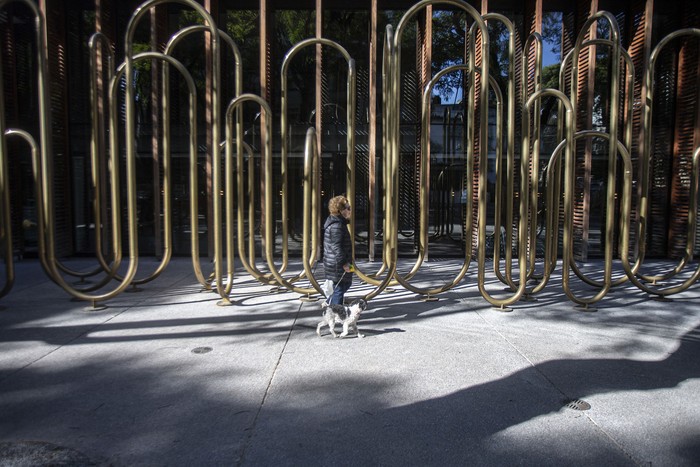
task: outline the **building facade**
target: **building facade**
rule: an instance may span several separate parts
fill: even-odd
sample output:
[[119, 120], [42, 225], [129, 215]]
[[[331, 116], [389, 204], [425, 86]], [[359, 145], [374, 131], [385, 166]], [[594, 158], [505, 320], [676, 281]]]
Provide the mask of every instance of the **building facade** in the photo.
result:
[[[191, 255], [195, 236], [200, 255], [215, 256], [215, 233], [222, 223], [246, 221], [246, 234], [256, 237], [273, 216], [275, 236], [286, 238], [290, 254], [298, 253], [303, 235], [303, 164], [307, 129], [314, 126], [320, 154], [320, 199], [353, 191], [356, 256], [380, 258], [386, 229], [398, 230], [398, 254], [413, 255], [420, 249], [421, 211], [426, 210], [431, 255], [462, 255], [477, 248], [479, 216], [485, 219], [488, 235], [504, 230], [501, 244], [516, 246], [518, 229], [528, 225], [531, 246], [540, 255], [548, 231], [547, 210], [556, 210], [557, 225], [563, 225], [564, 207], [547, 203], [547, 174], [564, 130], [564, 111], [551, 95], [526, 108], [526, 100], [540, 89], [560, 89], [573, 103], [572, 132], [584, 132], [574, 147], [573, 241], [577, 258], [604, 256], [607, 243], [617, 252], [624, 231], [618, 221], [625, 181], [623, 168], [610, 177], [610, 150], [613, 130], [632, 163], [630, 233], [632, 249], [642, 242], [647, 256], [680, 258], [689, 246], [689, 220], [697, 206], [693, 201], [693, 153], [700, 144], [699, 49], [700, 7], [696, 1], [660, 2], [652, 0], [470, 0], [468, 12], [450, 2], [424, 2], [403, 30], [398, 76], [385, 74], [387, 25], [395, 32], [415, 1], [245, 1], [204, 0], [198, 4], [236, 47], [222, 37], [216, 45], [207, 30], [200, 30], [173, 44], [173, 38], [189, 27], [208, 24], [191, 2], [81, 1], [45, 0], [35, 3], [45, 19], [51, 171], [56, 249], [59, 255], [92, 255], [116, 228], [128, 237], [127, 221], [117, 228], [109, 219], [127, 215], [127, 178], [122, 176], [118, 190], [110, 192], [110, 152], [125, 173], [128, 138], [133, 139], [136, 166], [134, 183], [139, 254], [161, 256], [166, 246], [176, 255]], [[36, 77], [39, 66], [34, 14], [23, 2], [8, 2], [0, 15], [5, 126], [40, 133], [40, 94]], [[40, 248], [38, 225], [40, 210], [30, 151], [23, 141], [7, 137], [7, 157], [13, 249], [26, 256]], [[253, 103], [240, 104], [241, 135], [250, 150], [242, 165], [231, 168], [232, 178], [245, 185], [245, 193], [232, 195], [214, 173], [227, 171], [223, 148], [227, 105], [241, 92], [259, 96], [270, 106], [269, 114]], [[131, 76], [108, 84], [126, 57], [149, 51], [167, 52], [185, 67], [197, 92], [193, 108], [187, 80], [159, 59], [140, 59], [127, 67]], [[526, 146], [530, 157], [531, 223], [520, 224], [520, 193], [525, 191], [520, 166]], [[389, 194], [386, 189], [390, 118], [397, 118], [397, 187]], [[349, 97], [348, 60], [332, 45], [315, 43], [286, 60], [291, 49], [305, 39], [333, 40], [354, 60], [354, 94]], [[388, 116], [387, 95], [392, 84], [400, 89], [399, 115]], [[668, 35], [688, 28], [689, 34], [671, 39], [657, 58], [651, 52]], [[492, 89], [480, 94], [485, 49]], [[396, 222], [386, 223], [387, 198], [396, 198]], [[489, 40], [485, 41], [471, 10], [487, 21]], [[423, 123], [424, 92], [430, 83], [428, 126]], [[265, 171], [273, 170], [274, 189], [264, 190]], [[265, 139], [271, 143], [272, 165], [264, 163]], [[428, 205], [421, 204], [421, 188], [430, 185]], [[432, 78], [450, 65], [456, 68], [432, 84]], [[133, 88], [133, 107], [126, 106], [126, 86]], [[528, 131], [524, 126], [523, 112], [533, 112]], [[624, 53], [615, 67], [614, 42]], [[353, 163], [348, 162], [348, 141], [353, 143]], [[561, 72], [561, 61], [573, 51], [566, 68]], [[242, 217], [226, 217], [226, 212], [240, 210]], [[653, 82], [646, 80], [653, 59]], [[564, 201], [563, 186], [553, 196]], [[165, 237], [165, 229], [172, 233], [172, 247]]]

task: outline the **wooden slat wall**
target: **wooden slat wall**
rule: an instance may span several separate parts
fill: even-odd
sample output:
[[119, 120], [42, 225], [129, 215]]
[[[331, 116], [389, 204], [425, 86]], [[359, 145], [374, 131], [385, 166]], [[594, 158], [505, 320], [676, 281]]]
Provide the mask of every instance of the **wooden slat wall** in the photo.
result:
[[[523, 37], [523, 46], [531, 34], [536, 33], [542, 33], [542, 4], [541, 0], [527, 0], [525, 4], [525, 15]], [[528, 75], [527, 86], [527, 90], [522, 89], [519, 102], [523, 103], [519, 106], [522, 110], [527, 99], [522, 98], [525, 91], [528, 97], [535, 93], [536, 83], [534, 79], [534, 73], [536, 62], [536, 46], [531, 46], [529, 54], [527, 58], [527, 71]], [[532, 174], [532, 160], [534, 156], [532, 153], [534, 144], [534, 138], [530, 138], [530, 148], [523, 147], [522, 151], [531, 151], [530, 164], [530, 168], [529, 173]], [[530, 116], [530, 135], [534, 136], [535, 113], [531, 109]], [[517, 178], [521, 184], [519, 164], [516, 170]], [[536, 245], [529, 245], [529, 249], [536, 249]], [[520, 196], [526, 196], [519, 187]], [[514, 212], [518, 212], [519, 206], [514, 206]], [[522, 48], [519, 63], [522, 63]], [[522, 140], [522, 131], [519, 131], [521, 142]], [[514, 219], [519, 219], [520, 216], [515, 216]], [[531, 190], [537, 188], [535, 187], [530, 187]], [[517, 199], [519, 204], [522, 199]], [[517, 226], [515, 226], [514, 231], [517, 231]], [[524, 73], [525, 69], [520, 71]], [[517, 127], [521, 129], [522, 125]]]
[[[628, 49], [635, 71], [634, 90], [635, 102], [641, 102], [644, 91], [644, 75], [649, 60], [651, 33], [650, 20], [645, 0], [634, 0], [629, 8], [627, 18], [627, 35], [629, 43]], [[632, 131], [633, 135], [630, 151], [633, 165], [633, 174], [639, 174], [639, 167], [640, 147], [643, 142], [643, 131], [642, 124], [643, 115], [641, 106], [635, 105], [633, 111]], [[630, 248], [633, 252], [637, 242], [636, 227], [638, 215], [637, 196], [640, 188], [638, 184], [637, 191], [633, 193], [633, 202], [631, 215], [632, 225], [630, 232]]]
[[[17, 89], [18, 83], [17, 76], [18, 66], [17, 68], [18, 29], [12, 20], [15, 10], [12, 4], [0, 12], [0, 35], [2, 39], [3, 46], [0, 52], [3, 65], [2, 76], [5, 110], [5, 125], [9, 127], [18, 124], [19, 112], [17, 97]], [[24, 251], [24, 235], [22, 235], [23, 205], [23, 191], [21, 171], [21, 166], [11, 154], [21, 154], [17, 150], [19, 142], [7, 139], [11, 219], [11, 227], [13, 234], [13, 246], [16, 251]]]
[[[590, 191], [588, 190], [591, 172], [591, 141], [587, 139], [578, 143], [576, 149], [575, 192], [573, 229], [574, 241], [574, 255], [579, 259], [584, 260], [588, 259], [588, 254]], [[576, 126], [577, 131], [591, 128], [592, 120], [593, 89], [592, 91], [595, 63], [595, 57], [590, 48], [585, 48], [580, 51], [579, 60], [579, 69], [577, 78], [577, 93]], [[577, 2], [576, 10], [574, 43], [588, 17], [597, 10], [597, 0], [581, 0]], [[595, 38], [595, 27], [591, 27], [586, 33], [587, 38]]]
[[50, 82], [49, 91], [52, 123], [51, 136], [53, 153], [51, 155], [54, 165], [54, 192], [56, 244], [56, 253], [58, 257], [72, 254], [74, 250], [73, 239], [73, 228], [70, 189], [69, 183], [71, 178], [69, 156], [70, 152], [67, 133], [68, 129], [68, 120], [66, 103], [68, 98], [67, 85], [66, 57], [65, 4], [63, 0], [40, 1], [40, 7], [44, 13], [47, 25], [48, 63]]
[[[690, 154], [699, 141], [698, 116], [699, 112], [698, 77], [699, 64], [697, 40], [690, 40], [682, 47], [677, 61], [670, 53], [659, 63], [654, 101], [654, 138], [648, 246], [648, 256], [677, 256], [685, 246], [689, 164]], [[56, 179], [55, 184], [58, 254], [69, 254], [74, 251], [69, 184], [70, 180], [67, 105], [65, 40], [67, 32], [65, 28], [65, 0], [40, 0], [40, 6], [46, 13], [49, 44], [50, 88], [53, 120], [52, 135]], [[656, 11], [665, 12], [656, 28], [667, 32], [684, 27], [699, 27], [700, 18], [698, 2], [691, 0], [663, 3], [651, 0], [625, 0], [616, 12], [625, 14], [619, 17], [624, 30], [625, 44], [633, 58], [636, 74], [634, 95], [641, 100], [644, 73], [650, 48], [651, 26], [650, 4], [655, 4]], [[260, 44], [261, 95], [271, 102], [274, 71], [271, 66], [270, 18], [267, 12], [269, 0], [260, 0]], [[7, 116], [21, 117], [22, 109], [17, 104], [14, 89], [17, 85], [11, 59], [13, 43], [20, 31], [12, 31], [9, 23], [2, 31], [6, 45], [3, 51], [3, 74]], [[597, 9], [598, 0], [577, 0], [571, 3], [572, 12], [565, 12], [562, 49], [565, 53], [572, 48], [577, 34], [586, 18]], [[95, 0], [97, 27], [119, 45], [123, 39], [116, 31], [116, 11], [120, 8], [132, 8], [110, 0]], [[516, 36], [516, 51], [521, 52], [524, 38], [533, 28], [535, 13], [548, 4], [548, 0], [519, 0], [507, 4], [524, 13], [524, 24]], [[584, 48], [579, 66], [579, 109], [586, 109], [589, 54]], [[632, 152], [636, 175], [642, 134], [640, 108], [635, 106]], [[586, 217], [586, 198], [579, 198], [575, 208], [575, 237], [585, 239]], [[497, 9], [500, 2], [482, 0], [469, 2], [485, 12]], [[578, 149], [579, 166], [583, 168], [577, 175], [586, 176], [585, 163], [586, 153], [583, 142]], [[516, 64], [517, 99], [521, 103], [520, 76], [522, 72], [519, 57]], [[206, 4], [213, 13], [221, 10], [222, 0], [207, 0]], [[10, 186], [13, 191], [13, 210], [21, 209], [16, 183]], [[517, 141], [520, 140], [520, 113], [518, 104], [516, 114]], [[18, 228], [22, 212], [13, 212], [13, 228]], [[586, 118], [581, 112], [578, 116], [578, 129], [586, 127]], [[578, 253], [585, 258], [585, 243], [577, 242]], [[400, 5], [407, 8], [416, 2], [408, 1]], [[411, 172], [418, 161], [409, 161]], [[117, 56], [121, 56], [121, 46], [116, 46]], [[16, 7], [10, 4], [4, 11], [10, 11]], [[377, 2], [372, 2], [372, 8], [377, 8]], [[655, 43], [662, 37], [654, 37]]]
[[[692, 169], [692, 153], [696, 146], [696, 134], [694, 130], [697, 124], [698, 104], [700, 97], [698, 90], [698, 56], [699, 50], [697, 38], [680, 40], [681, 46], [678, 61], [678, 72], [676, 88], [675, 125], [673, 129], [673, 137], [674, 141], [671, 168], [672, 176], [670, 190], [670, 220], [668, 228], [668, 256], [676, 258], [683, 256], [687, 242], [687, 219], [689, 211], [690, 180]], [[696, 27], [700, 24], [700, 7], [697, 2], [685, 2], [681, 10], [679, 28]]]
[[[675, 87], [677, 72], [677, 67], [674, 48], [672, 44], [666, 49], [666, 53], [661, 55], [655, 70], [655, 78], [653, 102], [653, 113], [652, 138], [649, 197], [649, 219], [647, 229], [647, 246], [648, 256], [653, 257], [665, 256], [668, 250], [669, 198], [669, 187], [671, 175], [672, 145], [674, 118], [674, 111]], [[668, 15], [658, 15], [654, 17], [655, 35], [664, 35], [673, 28], [673, 14]], [[654, 37], [654, 44], [658, 43], [661, 37]]]
[[[472, 144], [474, 148], [474, 152], [472, 186], [472, 191], [471, 195], [474, 201], [472, 208], [472, 231], [466, 235], [471, 234], [472, 240], [472, 254], [476, 255], [478, 244], [478, 202], [479, 178], [480, 173], [479, 168], [481, 154], [480, 147], [481, 124], [488, 125], [488, 122], [481, 122], [480, 117], [480, 106], [482, 105], [480, 95], [480, 90], [483, 82], [480, 74], [476, 72], [474, 82], [474, 140]], [[481, 69], [483, 57], [481, 50], [482, 46], [482, 38], [480, 33], [477, 29], [474, 46], [475, 51], [475, 66]], [[488, 0], [481, 0], [481, 5], [476, 7], [482, 15], [488, 13]], [[488, 86], [488, 82], [484, 85]]]
[[[411, 192], [412, 224], [415, 232], [420, 232], [420, 205], [418, 201], [420, 197], [420, 165], [423, 157], [430, 157], [429, 153], [423, 155], [420, 150], [422, 135], [421, 117], [422, 113], [420, 107], [422, 100], [422, 92], [432, 77], [432, 22], [433, 10], [432, 6], [427, 6], [424, 14], [419, 17], [416, 41], [417, 56], [418, 84], [415, 94], [415, 120], [416, 149], [413, 164], [413, 184]], [[418, 249], [419, 236], [414, 234], [414, 248]]]

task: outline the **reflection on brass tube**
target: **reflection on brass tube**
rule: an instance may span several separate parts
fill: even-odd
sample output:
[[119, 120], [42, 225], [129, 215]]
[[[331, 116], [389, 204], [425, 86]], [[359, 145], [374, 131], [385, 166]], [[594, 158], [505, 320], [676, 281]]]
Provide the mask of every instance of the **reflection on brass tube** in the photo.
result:
[[[198, 192], [196, 139], [194, 145], [194, 153], [191, 149], [190, 166], [190, 218], [192, 235], [191, 240], [191, 255], [194, 271], [198, 281], [206, 290], [211, 288], [209, 281], [203, 277], [200, 258], [198, 231]], [[220, 37], [230, 50], [234, 57], [235, 77], [234, 85], [235, 89], [234, 97], [240, 95], [242, 91], [242, 61], [239, 48], [229, 35], [223, 31], [217, 29]], [[194, 25], [182, 29], [173, 35], [169, 40], [165, 48], [165, 54], [172, 54], [176, 46], [184, 39], [192, 34], [210, 32], [211, 28], [204, 25]], [[232, 254], [233, 248], [233, 221], [231, 215], [232, 209], [227, 206], [227, 228], [226, 232], [227, 244], [227, 263], [231, 269], [233, 262]], [[232, 164], [231, 159], [228, 155], [225, 159], [226, 175], [226, 204], [230, 203], [233, 196], [232, 187]], [[242, 130], [239, 114], [236, 121], [236, 140], [242, 142]], [[230, 279], [221, 292], [225, 298], [230, 294], [233, 283]], [[229, 277], [233, 275], [233, 270], [228, 270]], [[223, 304], [231, 304], [226, 298]]]
[[[624, 144], [626, 148], [630, 148], [632, 143], [633, 118], [634, 104], [634, 66], [630, 56], [624, 49], [620, 49], [620, 53], [627, 67], [627, 96], [627, 122], [624, 132]], [[563, 58], [561, 66], [559, 80], [561, 89], [565, 89], [565, 73], [574, 51], [573, 49]], [[582, 42], [580, 49], [601, 45], [612, 48], [612, 41], [607, 39], [590, 39]], [[595, 280], [580, 273], [574, 262], [572, 266], [576, 273], [583, 281], [592, 286], [602, 287], [603, 283]], [[628, 278], [626, 274], [618, 279], [613, 281], [611, 285], [614, 286], [624, 283]], [[639, 256], [633, 268], [635, 272], [640, 266]], [[620, 232], [624, 226], [620, 225]], [[579, 134], [577, 132], [577, 140]]]
[[242, 94], [231, 101], [227, 113], [232, 115], [234, 110], [245, 102], [253, 102], [259, 105], [265, 118], [266, 131], [263, 143], [263, 166], [265, 199], [264, 206], [264, 214], [265, 222], [262, 230], [263, 234], [263, 241], [267, 263], [271, 272], [278, 284], [296, 293], [307, 294], [315, 293], [316, 289], [297, 287], [283, 277], [280, 271], [275, 264], [274, 257], [274, 226], [275, 220], [273, 216], [273, 188], [272, 145], [271, 140], [272, 128], [271, 109], [265, 100], [258, 96], [253, 94]]
[[[687, 36], [700, 37], [700, 29], [694, 28], [688, 28], [676, 31], [663, 38], [652, 51], [645, 75], [645, 84], [646, 94], [644, 100], [643, 115], [644, 141], [640, 150], [640, 189], [638, 237], [639, 247], [637, 264], [642, 264], [646, 254], [646, 230], [649, 205], [649, 180], [652, 146], [652, 123], [654, 88], [655, 82], [654, 77], [656, 62], [660, 56], [663, 49], [672, 41], [678, 38]], [[693, 252], [686, 247], [686, 251], [677, 266], [664, 274], [653, 276], [639, 274], [639, 277], [645, 281], [654, 284], [658, 281], [669, 279], [681, 271], [692, 256]], [[667, 289], [653, 288], [654, 292], [648, 292], [660, 295], [668, 295], [676, 292], [676, 286]], [[688, 235], [697, 228], [688, 217]], [[682, 291], [687, 287], [680, 286]], [[692, 220], [696, 220], [694, 214]]]
[[[613, 14], [602, 11], [589, 16], [572, 49], [561, 61], [559, 90], [542, 88], [542, 36], [530, 34], [523, 47], [520, 164], [516, 169], [515, 139], [516, 129], [515, 34], [512, 22], [501, 14], [483, 14], [462, 0], [421, 0], [405, 12], [395, 29], [387, 25], [383, 51], [382, 84], [382, 262], [375, 274], [356, 269], [357, 276], [372, 287], [366, 301], [395, 285], [431, 298], [456, 286], [464, 279], [476, 249], [478, 290], [487, 302], [502, 309], [522, 298], [542, 291], [551, 281], [557, 264], [560, 234], [562, 238], [562, 289], [569, 300], [586, 308], [604, 298], [611, 288], [628, 280], [643, 293], [665, 296], [685, 291], [700, 279], [700, 265], [687, 272], [696, 245], [698, 198], [700, 187], [700, 146], [693, 152], [685, 251], [677, 264], [659, 275], [642, 274], [647, 250], [656, 64], [670, 42], [683, 37], [700, 38], [700, 28], [687, 28], [668, 35], [652, 50], [644, 77], [641, 130], [645, 133], [640, 149], [637, 227], [631, 236], [633, 118], [635, 73], [630, 55], [621, 47], [619, 27]], [[272, 149], [272, 113], [269, 104], [259, 96], [242, 93], [242, 59], [237, 45], [225, 32], [218, 29], [206, 9], [194, 0], [152, 0], [142, 3], [129, 18], [124, 39], [124, 62], [116, 67], [110, 41], [100, 31], [90, 36], [90, 186], [97, 267], [87, 272], [73, 271], [56, 258], [56, 230], [53, 182], [54, 178], [45, 18], [33, 0], [0, 0], [0, 9], [15, 1], [27, 6], [35, 17], [35, 66], [36, 70], [39, 138], [22, 129], [6, 128], [4, 92], [0, 92], [0, 252], [4, 255], [5, 273], [0, 289], [0, 298], [9, 293], [15, 281], [7, 140], [18, 137], [29, 148], [36, 201], [39, 260], [48, 277], [73, 297], [96, 304], [114, 297], [130, 286], [156, 279], [168, 265], [173, 251], [170, 66], [174, 67], [189, 90], [189, 204], [192, 261], [195, 277], [205, 289], [216, 289], [224, 305], [232, 305], [235, 249], [245, 270], [257, 281], [307, 295], [321, 293], [319, 282], [313, 274], [320, 246], [321, 192], [320, 128], [308, 128], [304, 146], [302, 271], [289, 279], [283, 276], [289, 265], [288, 166], [290, 132], [288, 77], [291, 61], [303, 48], [329, 46], [347, 61], [346, 104], [346, 195], [353, 206], [356, 198], [355, 144], [357, 96], [355, 62], [339, 43], [319, 37], [297, 43], [284, 57], [281, 72], [280, 216], [273, 213], [277, 197]], [[402, 89], [401, 46], [405, 34], [419, 13], [434, 5], [458, 11], [470, 18], [463, 64], [448, 66], [432, 75], [421, 92], [421, 125], [417, 240], [418, 254], [407, 272], [398, 272], [399, 223]], [[464, 153], [463, 262], [450, 280], [438, 287], [418, 287], [412, 283], [427, 261], [431, 238], [452, 235], [453, 219], [442, 219], [434, 236], [430, 237], [431, 99], [436, 83], [449, 73], [465, 73], [465, 113], [454, 115], [445, 109], [443, 148], [446, 154], [456, 155], [457, 125], [461, 125]], [[136, 279], [139, 256], [136, 202], [136, 65], [145, 61], [162, 63], [162, 142], [163, 249], [160, 264], [147, 277]], [[574, 210], [579, 188], [575, 184], [577, 144], [594, 139], [607, 141], [606, 203], [602, 278], [588, 276], [574, 260]], [[207, 279], [202, 272], [199, 247], [199, 198], [197, 128], [197, 91], [193, 77], [173, 55], [179, 42], [201, 32], [209, 42], [212, 75], [206, 110], [211, 120], [212, 212], [214, 273]], [[588, 110], [579, 106], [579, 57], [585, 48], [596, 54], [600, 46], [609, 52], [606, 131], [578, 129], [575, 114]], [[134, 52], [138, 23], [156, 6], [175, 2], [193, 9], [203, 23], [184, 28], [170, 38], [163, 51]], [[261, 237], [267, 267], [256, 265], [255, 151], [243, 139], [242, 106], [249, 101], [259, 106], [264, 120], [262, 152], [262, 214]], [[488, 157], [490, 108], [495, 110], [495, 166], [493, 274], [509, 288], [504, 297], [493, 297], [487, 289], [487, 216], [489, 212]], [[491, 74], [488, 23], [503, 22], [508, 32], [508, 66], [506, 95]], [[540, 161], [543, 136], [539, 112], [544, 98], [557, 99], [557, 145], [547, 160]], [[235, 61], [235, 95], [221, 116], [221, 41], [227, 46]], [[609, 23], [609, 38], [586, 39], [586, 34], [602, 20]], [[65, 274], [82, 279], [100, 273], [104, 276], [87, 287], [68, 284]], [[572, 277], [595, 289], [591, 296], [581, 296], [572, 285]], [[544, 225], [544, 261], [537, 262], [537, 241]], [[615, 240], [623, 273], [613, 277]], [[124, 274], [118, 274], [124, 259], [124, 241], [129, 241], [128, 266]], [[354, 258], [356, 220], [349, 225]], [[276, 244], [275, 224], [281, 219], [282, 240]], [[439, 186], [453, 188], [443, 172], [438, 179]], [[97, 293], [113, 279], [118, 282], [110, 291]], [[674, 285], [661, 286], [657, 282], [674, 278]], [[518, 267], [515, 273], [512, 260], [516, 248]], [[544, 220], [538, 205], [544, 194]], [[310, 287], [295, 285], [307, 277]], [[540, 170], [544, 180], [544, 193], [540, 192]], [[590, 178], [586, 178], [583, 190], [590, 191]], [[529, 278], [539, 281], [526, 288]], [[519, 197], [516, 226], [514, 210]], [[119, 126], [124, 116], [124, 132]]]
[[[448, 4], [460, 9], [473, 18], [481, 33], [482, 81], [480, 87], [480, 122], [488, 122], [489, 52], [489, 37], [485, 22], [474, 8], [462, 2], [449, 0], [444, 1], [422, 0], [409, 9], [400, 20], [395, 33], [392, 63], [392, 83], [390, 107], [384, 111], [393, 117], [389, 123], [391, 129], [392, 147], [395, 151], [392, 159], [398, 160], [398, 150], [400, 142], [399, 119], [401, 104], [400, 80], [401, 46], [404, 31], [411, 20], [417, 13], [429, 5], [438, 4]], [[415, 273], [426, 253], [427, 239], [427, 212], [428, 195], [426, 187], [427, 164], [429, 163], [427, 155], [426, 135], [422, 134], [421, 176], [423, 179], [421, 185], [420, 203], [427, 208], [421, 210], [421, 230], [419, 258], [407, 278]], [[439, 293], [452, 287], [461, 280], [466, 272], [471, 255], [471, 203], [467, 202], [466, 214], [468, 221], [467, 234], [470, 240], [466, 249], [463, 268], [452, 283], [433, 289], [418, 288], [410, 284], [406, 278], [394, 271], [394, 277], [403, 287], [416, 293], [431, 295]], [[479, 155], [487, 158], [488, 125], [481, 124]], [[474, 148], [469, 143], [466, 164], [469, 168], [473, 162]], [[474, 73], [475, 67], [474, 60], [475, 52], [470, 51], [468, 70]], [[472, 92], [468, 92], [470, 104], [467, 109], [474, 109]], [[398, 216], [391, 227], [392, 231], [398, 229]], [[398, 178], [391, 180], [398, 191]], [[426, 106], [425, 102], [426, 98], [423, 93], [423, 108], [425, 113]], [[398, 167], [392, 175], [398, 177]], [[469, 124], [473, 125], [473, 118], [468, 118]], [[469, 80], [472, 87], [475, 80], [473, 78]], [[423, 131], [426, 125], [424, 116]], [[397, 205], [391, 208], [398, 210]]]
[[[571, 103], [573, 108], [577, 108], [577, 92], [576, 87], [577, 81], [579, 56], [585, 36], [586, 31], [600, 19], [606, 19], [610, 26], [610, 38], [612, 42], [610, 76], [610, 101], [615, 105], [610, 105], [609, 122], [608, 168], [606, 204], [606, 213], [603, 284], [599, 291], [593, 297], [585, 298], [576, 297], [568, 286], [568, 280], [564, 281], [564, 290], [568, 297], [577, 303], [586, 307], [600, 300], [605, 296], [612, 285], [612, 267], [614, 219], [617, 154], [618, 116], [620, 59], [619, 28], [616, 19], [609, 12], [598, 12], [587, 20], [577, 38], [572, 57], [572, 70]], [[568, 279], [568, 271], [570, 267], [578, 274], [578, 270], [573, 262], [573, 249], [564, 258], [564, 269], [567, 273], [566, 278]], [[571, 161], [571, 169], [573, 172], [573, 161]], [[569, 176], [573, 177], [573, 173]]]
[[[281, 145], [281, 156], [280, 160], [282, 185], [281, 189], [282, 199], [282, 264], [280, 268], [280, 273], [284, 272], [288, 265], [288, 204], [287, 165], [289, 148], [288, 99], [288, 71], [294, 57], [304, 48], [316, 45], [325, 45], [337, 50], [347, 62], [346, 101], [346, 120], [347, 130], [346, 137], [347, 155], [346, 159], [347, 191], [346, 195], [351, 205], [354, 205], [355, 181], [355, 155], [354, 150], [356, 95], [356, 71], [355, 62], [344, 47], [333, 41], [321, 38], [310, 38], [297, 43], [288, 51], [283, 60], [281, 70], [281, 125], [280, 129]], [[355, 221], [351, 219], [350, 228], [353, 256], [354, 258], [354, 229]], [[316, 235], [312, 240], [311, 247], [314, 251], [318, 249]], [[306, 273], [302, 272], [299, 276], [288, 281], [293, 283]], [[312, 199], [304, 198], [304, 203], [312, 203]]]
[[[5, 296], [12, 288], [15, 280], [14, 261], [13, 254], [14, 254], [12, 234], [10, 193], [8, 160], [9, 155], [5, 136], [6, 132], [4, 90], [2, 63], [0, 59], [0, 205], [2, 209], [2, 217], [0, 217], [0, 247], [4, 256], [5, 268], [5, 277], [4, 284], [0, 292], [0, 297]], [[35, 168], [35, 183], [38, 183], [38, 175]], [[9, 2], [0, 2], [0, 8]]]
[[317, 147], [316, 130], [312, 127], [307, 130], [304, 148], [303, 195], [303, 231], [302, 262], [305, 274], [312, 286], [318, 293], [322, 293], [321, 288], [312, 271], [312, 263], [315, 250], [313, 246], [316, 243], [312, 241], [315, 237], [312, 224], [316, 224], [314, 220], [318, 214], [318, 207], [316, 203], [310, 202], [314, 198], [320, 188], [320, 180], [318, 176], [318, 171], [320, 159], [320, 155]]
[[[0, 201], [2, 208], [2, 216], [0, 219], [0, 244], [4, 256], [5, 268], [5, 277], [4, 284], [0, 292], [0, 297], [5, 296], [12, 288], [15, 280], [12, 233], [10, 210], [10, 193], [8, 175], [8, 156], [6, 140], [4, 135], [8, 133], [5, 131], [4, 106], [4, 99], [0, 91]], [[2, 74], [0, 71], [0, 90], [3, 90], [2, 81]]]

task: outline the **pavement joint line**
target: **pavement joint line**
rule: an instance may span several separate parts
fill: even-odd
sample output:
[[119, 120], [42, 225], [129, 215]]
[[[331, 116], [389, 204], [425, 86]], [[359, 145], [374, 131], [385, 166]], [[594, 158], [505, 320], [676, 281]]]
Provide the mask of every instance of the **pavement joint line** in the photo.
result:
[[[572, 398], [563, 391], [544, 373], [513, 343], [504, 335], [494, 325], [484, 318], [481, 312], [477, 310], [478, 316], [487, 324], [514, 350], [540, 375], [558, 392], [567, 400]], [[611, 435], [596, 422], [589, 414], [585, 413], [583, 414], [591, 424], [592, 424], [611, 442], [626, 456], [633, 462], [640, 467], [646, 465], [645, 463], [638, 460], [629, 452]]]
[[125, 309], [120, 312], [109, 317], [103, 321], [94, 325], [82, 333], [55, 347], [46, 353], [32, 361], [12, 372], [0, 380], [1, 383], [32, 365], [42, 360], [57, 351], [83, 337], [87, 334], [118, 316], [127, 311], [127, 309]]
[[601, 426], [588, 414], [584, 413], [583, 415], [608, 439], [626, 456], [633, 462], [637, 465], [641, 467], [650, 465], [650, 463], [641, 461], [635, 457], [632, 453], [628, 452], [618, 441]]
[[477, 308], [477, 313], [479, 317], [495, 331], [506, 343], [514, 350], [540, 375], [558, 392], [565, 398], [571, 398], [563, 391], [544, 373], [538, 368], [538, 365], [534, 364], [520, 349], [503, 334], [494, 325], [484, 318], [481, 312]]
[[239, 467], [243, 465], [245, 461], [245, 454], [253, 439], [258, 420], [268, 395], [272, 386], [273, 381], [280, 366], [281, 361], [294, 329], [304, 303], [300, 303], [291, 326], [277, 360], [271, 374], [261, 400], [253, 420], [248, 430], [248, 434], [241, 448], [240, 454], [236, 464]]
[[[133, 304], [126, 306], [120, 311], [108, 317], [104, 320], [94, 325], [78, 335], [55, 347], [46, 353], [23, 366], [11, 372], [4, 377], [0, 379], [0, 384], [22, 371], [40, 361], [59, 350], [68, 345], [92, 332], [96, 329], [107, 323], [131, 309], [138, 306], [149, 298], [157, 294], [157, 292], [152, 292], [149, 297], [145, 297]], [[185, 277], [173, 283], [174, 285], [184, 280], [186, 278]]]

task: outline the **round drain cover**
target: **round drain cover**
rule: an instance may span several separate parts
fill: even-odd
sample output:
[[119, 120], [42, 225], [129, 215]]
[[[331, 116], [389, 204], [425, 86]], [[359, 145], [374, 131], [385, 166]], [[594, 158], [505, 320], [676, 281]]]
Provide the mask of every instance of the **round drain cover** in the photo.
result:
[[210, 352], [213, 350], [211, 347], [197, 347], [192, 350], [192, 353], [198, 354], [202, 354]]
[[576, 399], [566, 403], [566, 407], [576, 410], [583, 411], [588, 410], [592, 407], [591, 406], [588, 402], [578, 399]]

